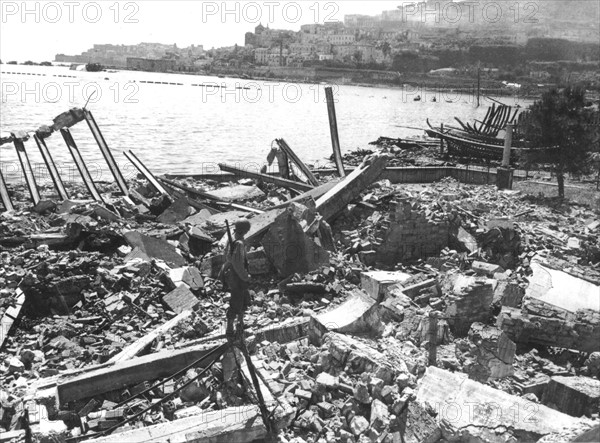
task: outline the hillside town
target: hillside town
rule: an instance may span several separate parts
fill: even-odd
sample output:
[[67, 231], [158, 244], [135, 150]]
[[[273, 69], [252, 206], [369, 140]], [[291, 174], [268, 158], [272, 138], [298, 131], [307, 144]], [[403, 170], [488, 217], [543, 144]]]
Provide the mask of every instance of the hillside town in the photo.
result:
[[[176, 44], [144, 43], [132, 45], [95, 44], [92, 48], [78, 55], [56, 54], [56, 63], [100, 63], [108, 67], [159, 72], [183, 72], [260, 75], [281, 78], [315, 78], [314, 69], [340, 69], [381, 71], [375, 80], [395, 82], [403, 75], [427, 73], [436, 76], [473, 76], [480, 70], [486, 78], [525, 83], [559, 82], [568, 77], [570, 81], [586, 81], [593, 87], [598, 85], [600, 75], [597, 68], [600, 31], [598, 11], [584, 2], [547, 2], [534, 11], [525, 10], [523, 4], [517, 9], [510, 2], [460, 2], [431, 0], [426, 2], [402, 6], [373, 15], [345, 15], [344, 20], [302, 25], [298, 31], [275, 29], [260, 24], [245, 34], [244, 45], [207, 49], [200, 44], [178, 49]], [[352, 73], [339, 72], [338, 80], [352, 77]]]

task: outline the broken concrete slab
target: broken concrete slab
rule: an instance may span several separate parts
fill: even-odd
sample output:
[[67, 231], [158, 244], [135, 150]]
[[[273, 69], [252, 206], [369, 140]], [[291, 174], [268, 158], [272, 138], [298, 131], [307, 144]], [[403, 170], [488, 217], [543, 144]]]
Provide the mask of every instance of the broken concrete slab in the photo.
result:
[[236, 221], [243, 219], [248, 219], [248, 212], [234, 210], [223, 213], [213, 214], [209, 218], [199, 225], [200, 228], [206, 231], [212, 235], [221, 234], [226, 232], [226, 221], [229, 222], [230, 226], [232, 229]]
[[138, 384], [145, 381], [153, 380], [171, 375], [204, 356], [214, 349], [216, 345], [199, 345], [176, 351], [171, 350], [158, 352], [111, 365], [99, 365], [95, 367], [88, 367], [86, 372], [67, 380], [61, 380], [56, 387], [56, 395], [60, 406], [70, 401], [88, 398], [110, 391]]
[[543, 302], [534, 303], [535, 299], [530, 299], [528, 305], [521, 310], [504, 306], [497, 318], [497, 324], [515, 343], [524, 343], [539, 344], [589, 352], [600, 351], [600, 314], [589, 311], [580, 311], [574, 314], [557, 308], [551, 309]]
[[590, 417], [594, 414], [597, 414], [600, 407], [600, 381], [594, 378], [582, 376], [552, 376], [545, 390], [542, 399], [543, 404], [553, 407], [566, 414], [576, 417], [580, 417], [584, 415]]
[[380, 302], [388, 295], [388, 288], [396, 284], [401, 284], [411, 278], [412, 275], [397, 271], [392, 272], [386, 271], [369, 271], [365, 272], [361, 272], [361, 286], [375, 301]]
[[205, 192], [217, 199], [230, 202], [235, 201], [244, 201], [262, 197], [266, 194], [256, 186], [239, 185], [235, 185], [217, 189], [212, 191]]
[[493, 277], [495, 273], [500, 273], [505, 271], [499, 265], [478, 261], [474, 261], [471, 266], [475, 273], [482, 276]]
[[316, 209], [322, 215], [324, 219], [328, 221], [332, 219], [345, 209], [347, 205], [357, 198], [363, 190], [377, 180], [385, 168], [387, 161], [387, 156], [379, 155], [366, 158], [357, 168], [316, 201]]
[[381, 326], [380, 314], [376, 302], [368, 295], [364, 292], [359, 290], [355, 290], [346, 301], [332, 310], [311, 318], [310, 334], [316, 334], [310, 339], [314, 341], [320, 341], [320, 338], [329, 331], [333, 331], [343, 333], [353, 333], [366, 332], [376, 330]]
[[322, 342], [328, 350], [336, 366], [346, 368], [346, 372], [350, 373], [359, 374], [366, 372], [372, 373], [376, 377], [384, 381], [385, 384], [391, 384], [398, 374], [409, 372], [403, 360], [392, 361], [393, 363], [380, 352], [368, 345], [346, 335], [333, 332], [329, 332], [323, 336]]
[[187, 310], [192, 310], [201, 302], [190, 290], [186, 284], [182, 283], [162, 298], [163, 302], [167, 304], [171, 310], [177, 314], [179, 314]]
[[551, 305], [573, 313], [579, 310], [592, 310], [600, 313], [600, 287], [589, 282], [578, 278], [564, 272], [545, 267], [536, 261], [532, 261], [531, 268], [533, 273], [530, 278], [529, 285], [526, 291], [524, 303], [527, 303], [527, 299], [534, 298]]
[[287, 210], [276, 218], [263, 238], [261, 243], [267, 256], [282, 277], [286, 277], [295, 273], [304, 273], [312, 271], [324, 265], [329, 263], [329, 253], [305, 234], [301, 226], [293, 216], [291, 212]]
[[476, 322], [477, 323], [473, 323], [469, 331], [469, 340], [478, 347], [471, 352], [474, 361], [470, 364], [466, 365], [465, 372], [468, 373], [470, 378], [482, 382], [503, 378], [512, 375], [514, 371], [513, 365], [515, 357], [516, 344], [509, 339], [507, 335], [495, 327]]
[[176, 442], [197, 443], [220, 442], [240, 443], [262, 439], [268, 436], [258, 406], [248, 406], [232, 407], [215, 411], [204, 412], [198, 415], [127, 431], [91, 440], [88, 443], [118, 443], [127, 442], [131, 443], [154, 442]]
[[128, 360], [136, 356], [146, 348], [155, 340], [188, 318], [192, 316], [192, 311], [188, 310], [182, 312], [177, 316], [156, 328], [133, 343], [122, 349], [120, 353], [108, 360], [108, 363], [115, 363]]
[[212, 214], [209, 210], [205, 209], [201, 209], [203, 210], [198, 211], [198, 213], [190, 216], [181, 221], [182, 224], [188, 224], [194, 226], [198, 225], [202, 225], [205, 222], [210, 218]]
[[430, 365], [418, 385], [416, 399], [419, 404], [436, 412], [444, 438], [451, 441], [485, 441], [495, 443], [510, 441], [534, 441], [548, 434], [561, 431], [565, 427], [573, 426], [579, 423], [578, 419], [546, 407], [468, 379], [466, 374], [453, 373]]
[[182, 283], [187, 285], [190, 289], [195, 291], [201, 289], [204, 285], [202, 277], [199, 270], [193, 266], [188, 266], [169, 270], [168, 277], [171, 283], [173, 288], [178, 287]]
[[178, 222], [182, 221], [188, 218], [192, 213], [192, 209], [188, 202], [187, 198], [179, 198], [171, 204], [157, 217], [157, 221], [164, 224], [174, 224]]
[[136, 231], [129, 231], [124, 233], [124, 236], [127, 242], [132, 248], [137, 249], [148, 257], [162, 260], [171, 266], [178, 267], [184, 266], [186, 264], [186, 260], [179, 254], [174, 246], [164, 240], [144, 235]]
[[249, 232], [246, 234], [245, 239], [247, 245], [255, 244], [261, 239], [263, 234], [267, 231], [272, 224], [286, 209], [274, 209], [255, 216], [250, 219], [251, 226]]

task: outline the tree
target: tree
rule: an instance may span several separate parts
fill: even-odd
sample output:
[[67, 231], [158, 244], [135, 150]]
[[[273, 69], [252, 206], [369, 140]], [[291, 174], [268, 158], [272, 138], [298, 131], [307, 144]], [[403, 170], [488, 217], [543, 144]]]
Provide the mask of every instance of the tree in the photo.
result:
[[564, 198], [564, 173], [571, 173], [579, 174], [590, 172], [590, 154], [599, 148], [594, 144], [598, 130], [594, 124], [598, 111], [585, 106], [585, 91], [582, 87], [568, 86], [561, 91], [554, 89], [545, 92], [540, 100], [531, 105], [526, 116], [523, 131], [527, 145], [532, 148], [551, 148], [540, 152], [531, 151], [525, 158], [525, 163], [545, 163], [550, 164], [557, 177], [559, 198]]

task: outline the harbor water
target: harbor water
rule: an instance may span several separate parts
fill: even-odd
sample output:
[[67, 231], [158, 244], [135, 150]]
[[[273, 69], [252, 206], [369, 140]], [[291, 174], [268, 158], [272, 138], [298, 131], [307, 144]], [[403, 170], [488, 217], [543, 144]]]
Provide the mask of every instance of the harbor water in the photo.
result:
[[[280, 80], [270, 81], [128, 71], [97, 72], [73, 71], [66, 67], [4, 65], [0, 66], [1, 87], [0, 126], [1, 132], [32, 131], [43, 125], [50, 125], [54, 117], [71, 108], [87, 106], [92, 112], [117, 162], [127, 177], [135, 176], [135, 171], [121, 152], [130, 149], [156, 174], [171, 173], [197, 174], [219, 172], [217, 164], [223, 162], [257, 171], [265, 160], [274, 139], [283, 137], [303, 161], [317, 167], [329, 166], [332, 153], [324, 84], [293, 83]], [[407, 127], [425, 128], [427, 118], [432, 125], [456, 124], [454, 117], [470, 122], [484, 117], [491, 100], [483, 98], [478, 108], [472, 94], [443, 91], [443, 78], [438, 89], [421, 90], [417, 87], [373, 87], [333, 85], [342, 153], [365, 147], [380, 136], [395, 137], [421, 136], [425, 132]], [[112, 177], [85, 122], [81, 122], [70, 129], [94, 179], [110, 181]], [[64, 181], [77, 179], [76, 169], [60, 133], [55, 133], [46, 141]], [[0, 166], [8, 182], [19, 180], [21, 169], [14, 147], [8, 143], [0, 148]], [[35, 141], [31, 139], [25, 144], [39, 181], [49, 180]], [[526, 107], [529, 103], [521, 98], [505, 97], [497, 98], [508, 105]]]

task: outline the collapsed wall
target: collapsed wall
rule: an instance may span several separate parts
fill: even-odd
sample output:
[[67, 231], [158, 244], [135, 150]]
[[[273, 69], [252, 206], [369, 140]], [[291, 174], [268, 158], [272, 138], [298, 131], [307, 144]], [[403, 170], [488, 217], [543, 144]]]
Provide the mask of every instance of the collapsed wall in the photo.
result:
[[383, 241], [377, 249], [377, 261], [388, 264], [413, 260], [436, 255], [443, 249], [448, 246], [449, 232], [449, 224], [445, 215], [432, 212], [406, 197], [398, 200], [393, 211], [389, 215], [389, 227], [384, 234]]
[[532, 343], [590, 352], [600, 351], [600, 287], [563, 272], [547, 268], [539, 263], [532, 262], [532, 273], [521, 310], [504, 306], [497, 319], [497, 325], [514, 341], [524, 343]]

